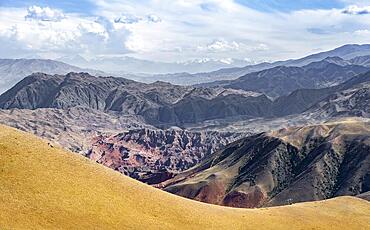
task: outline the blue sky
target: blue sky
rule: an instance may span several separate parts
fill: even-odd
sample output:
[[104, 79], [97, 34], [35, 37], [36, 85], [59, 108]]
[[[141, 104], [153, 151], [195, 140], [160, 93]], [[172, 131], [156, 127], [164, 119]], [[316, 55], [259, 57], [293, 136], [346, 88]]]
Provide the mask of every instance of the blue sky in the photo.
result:
[[0, 0], [0, 6], [5, 7], [28, 7], [32, 5], [36, 5], [44, 7], [58, 8], [61, 9], [66, 12], [77, 12], [86, 14], [90, 14], [92, 13], [95, 6], [92, 1], [86, 0], [65, 0], [61, 1], [57, 0], [33, 0], [29, 1], [15, 0]]
[[[346, 5], [346, 1], [330, 0], [287, 0], [237, 0], [236, 2], [242, 5], [261, 11], [280, 11], [284, 12], [297, 10], [308, 9], [323, 9], [342, 8]], [[9, 7], [26, 7], [32, 5], [46, 6], [63, 9], [66, 12], [78, 12], [88, 14], [92, 14], [95, 7], [94, 1], [84, 0], [66, 0], [62, 1], [54, 0], [32, 0], [28, 1], [20, 0], [1, 0], [0, 6]], [[144, 2], [145, 5], [145, 1], [140, 1]], [[206, 7], [206, 3], [204, 6]]]
[[345, 6], [345, 2], [341, 1], [331, 0], [262, 0], [264, 1], [258, 0], [238, 0], [237, 2], [241, 4], [260, 11], [281, 11], [285, 12], [290, 11], [306, 9], [324, 9], [341, 8]]
[[36, 1], [0, 0], [0, 43], [0, 53], [5, 57], [18, 57], [34, 55], [50, 58], [80, 54], [85, 57], [106, 56], [131, 56], [144, 59], [167, 61], [181, 61], [199, 58], [230, 59], [246, 59], [256, 61], [268, 61], [300, 57], [310, 53], [334, 48], [347, 43], [370, 43], [370, 0], [267, 0], [263, 1], [259, 0], [96, 0], [62, 1], [40, 0]]

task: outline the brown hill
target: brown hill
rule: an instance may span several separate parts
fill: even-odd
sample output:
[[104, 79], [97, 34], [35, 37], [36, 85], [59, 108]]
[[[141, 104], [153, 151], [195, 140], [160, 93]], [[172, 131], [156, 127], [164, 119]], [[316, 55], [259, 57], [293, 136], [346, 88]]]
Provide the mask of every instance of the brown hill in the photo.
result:
[[362, 199], [347, 197], [343, 197], [321, 202], [305, 203], [282, 207], [252, 210], [235, 209], [199, 203], [169, 194], [131, 179], [79, 156], [48, 145], [47, 143], [29, 134], [4, 126], [0, 126], [0, 225], [0, 229], [255, 229], [259, 228], [268, 229], [370, 229], [370, 203]]

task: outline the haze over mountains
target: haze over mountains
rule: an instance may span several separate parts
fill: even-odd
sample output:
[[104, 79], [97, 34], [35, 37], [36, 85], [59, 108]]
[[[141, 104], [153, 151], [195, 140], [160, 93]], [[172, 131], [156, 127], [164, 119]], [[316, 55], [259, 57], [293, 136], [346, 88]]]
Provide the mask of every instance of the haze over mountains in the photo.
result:
[[33, 73], [37, 72], [41, 72], [51, 74], [66, 74], [70, 72], [82, 72], [80, 71], [88, 72], [94, 75], [103, 75], [105, 74], [101, 71], [90, 69], [85, 69], [70, 65], [60, 62], [52, 60], [40, 59], [0, 59], [0, 75], [1, 79], [0, 86], [0, 93], [4, 92], [21, 80], [25, 77]]
[[99, 57], [88, 60], [78, 55], [73, 56], [67, 56], [59, 58], [56, 60], [73, 65], [82, 66], [80, 67], [99, 69], [108, 72], [117, 74], [120, 73], [130, 73], [134, 75], [141, 74], [153, 75], [154, 74], [163, 74], [180, 73], [184, 72], [191, 73], [208, 72], [217, 70], [221, 68], [240, 67], [253, 64], [251, 61], [228, 58], [224, 59], [204, 58], [195, 59], [187, 61], [170, 63], [171, 62], [159, 62], [144, 60], [126, 56], [124, 57]]
[[[361, 65], [367, 67], [370, 53], [370, 45], [357, 45], [345, 45], [332, 50], [310, 55], [302, 58], [292, 60], [280, 61], [270, 63], [266, 62], [237, 68], [226, 68], [206, 73], [198, 73], [194, 74], [184, 73], [178, 73], [175, 75], [169, 74], [156, 76], [156, 79], [169, 82], [175, 84], [198, 84], [211, 82], [219, 80], [232, 80], [250, 73], [256, 72], [280, 66], [284, 66], [301, 67], [309, 64], [312, 62], [322, 61], [324, 59], [334, 57], [346, 60], [345, 62], [355, 65]], [[145, 77], [147, 78], [140, 78], [141, 81], [152, 82], [151, 78]]]

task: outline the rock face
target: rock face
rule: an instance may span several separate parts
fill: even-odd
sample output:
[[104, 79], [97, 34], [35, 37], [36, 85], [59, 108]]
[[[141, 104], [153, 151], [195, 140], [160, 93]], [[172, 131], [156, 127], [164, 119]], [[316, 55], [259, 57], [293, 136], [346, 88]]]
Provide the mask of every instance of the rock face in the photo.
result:
[[166, 191], [189, 198], [210, 203], [236, 207], [256, 207], [281, 205], [293, 202], [300, 202], [314, 200], [320, 200], [343, 195], [356, 195], [370, 191], [370, 121], [347, 120], [337, 123], [330, 123], [321, 125], [296, 128], [291, 128], [269, 133], [263, 133], [245, 138], [228, 145], [222, 150], [206, 157], [199, 165], [178, 175], [172, 179], [160, 184]]
[[274, 98], [289, 94], [298, 89], [307, 89], [324, 88], [342, 83], [359, 74], [369, 71], [368, 67], [356, 65], [342, 65], [326, 59], [318, 62], [314, 62], [302, 67], [284, 66], [279, 66], [269, 69], [263, 70], [259, 72], [250, 73], [235, 80], [214, 82], [215, 83], [204, 84], [204, 86], [221, 86], [225, 88], [232, 88], [260, 92]]
[[95, 161], [131, 177], [150, 184], [157, 184], [163, 181], [171, 178], [176, 174], [189, 168], [195, 165], [206, 156], [211, 154], [220, 148], [242, 136], [242, 134], [234, 133], [202, 132], [191, 132], [177, 129], [177, 130], [136, 129], [115, 135], [107, 136], [97, 136], [94, 140], [91, 149], [87, 152], [86, 156]]

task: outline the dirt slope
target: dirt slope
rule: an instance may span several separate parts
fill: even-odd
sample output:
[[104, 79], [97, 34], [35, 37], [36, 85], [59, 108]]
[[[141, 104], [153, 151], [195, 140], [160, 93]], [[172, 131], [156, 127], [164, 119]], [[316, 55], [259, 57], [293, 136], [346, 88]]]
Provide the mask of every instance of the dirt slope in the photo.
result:
[[258, 229], [366, 229], [370, 228], [370, 203], [362, 199], [347, 197], [343, 197], [321, 202], [303, 203], [285, 207], [269, 208], [249, 210], [228, 208], [200, 203], [169, 194], [136, 181], [72, 153], [50, 146], [45, 142], [29, 134], [4, 126], [0, 126], [0, 229], [7, 229]]

